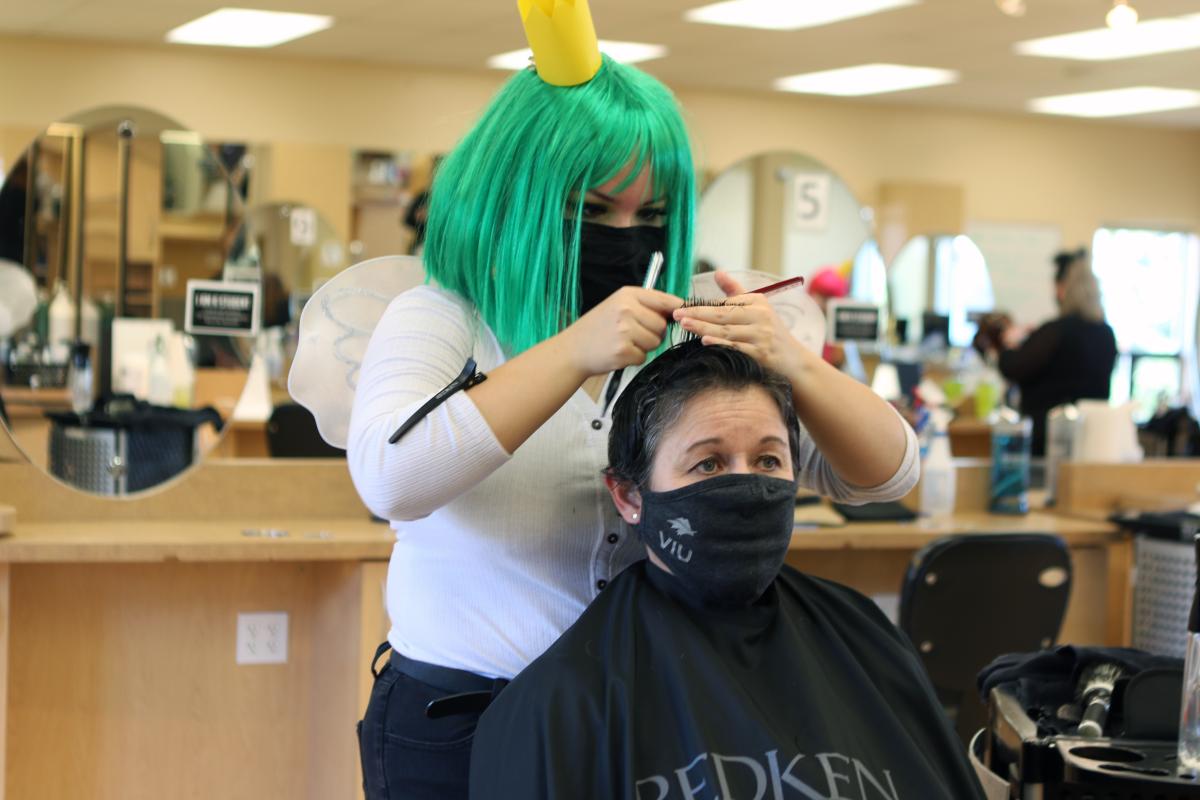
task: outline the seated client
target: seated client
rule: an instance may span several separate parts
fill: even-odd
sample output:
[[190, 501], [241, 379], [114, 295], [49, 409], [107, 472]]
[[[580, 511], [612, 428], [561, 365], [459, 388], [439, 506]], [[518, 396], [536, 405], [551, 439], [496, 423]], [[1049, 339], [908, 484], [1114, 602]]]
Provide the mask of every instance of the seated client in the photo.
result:
[[785, 798], [842, 798], [858, 800], [966, 800], [983, 796], [969, 763], [938, 703], [912, 647], [870, 600], [843, 586], [803, 574], [783, 564], [793, 528], [799, 426], [786, 380], [732, 349], [689, 342], [665, 352], [634, 379], [616, 404], [609, 446], [608, 486], [621, 517], [646, 546], [648, 558], [621, 572], [551, 648], [515, 678], [483, 715], [476, 732], [470, 780], [472, 798], [583, 798], [769, 800]]

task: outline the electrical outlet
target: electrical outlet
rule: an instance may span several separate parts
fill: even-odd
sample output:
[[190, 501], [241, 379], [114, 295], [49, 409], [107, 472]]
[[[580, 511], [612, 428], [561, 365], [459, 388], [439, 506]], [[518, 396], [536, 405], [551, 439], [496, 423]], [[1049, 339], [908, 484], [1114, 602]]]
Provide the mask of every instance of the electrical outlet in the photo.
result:
[[282, 664], [287, 662], [288, 646], [288, 614], [284, 612], [258, 612], [254, 613], [239, 613], [237, 617], [236, 664]]

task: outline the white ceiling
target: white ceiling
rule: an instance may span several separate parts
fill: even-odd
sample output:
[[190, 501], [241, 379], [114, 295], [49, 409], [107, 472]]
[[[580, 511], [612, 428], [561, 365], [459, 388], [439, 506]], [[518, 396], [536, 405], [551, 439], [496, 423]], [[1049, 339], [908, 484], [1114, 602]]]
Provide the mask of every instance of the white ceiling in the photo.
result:
[[[671, 49], [668, 57], [641, 66], [676, 87], [767, 91], [776, 77], [872, 62], [883, 62], [955, 69], [963, 74], [959, 84], [868, 97], [865, 102], [1022, 112], [1026, 101], [1035, 97], [1144, 85], [1200, 90], [1200, 50], [1110, 62], [1081, 62], [1014, 55], [1015, 41], [1102, 26], [1109, 0], [1027, 0], [1028, 12], [1022, 19], [1003, 16], [991, 0], [925, 0], [922, 4], [826, 26], [788, 32], [732, 28], [684, 22], [683, 11], [705, 4], [707, 0], [591, 0], [592, 12], [601, 38], [662, 43]], [[162, 44], [165, 31], [224, 5], [328, 14], [336, 18], [333, 28], [267, 51], [283, 56], [363, 60], [374, 62], [479, 69], [488, 56], [525, 46], [514, 0], [125, 0], [17, 0], [0, 13], [0, 33]], [[1200, 12], [1200, 0], [1132, 0], [1145, 19]], [[1126, 122], [1200, 128], [1200, 108], [1122, 118]]]

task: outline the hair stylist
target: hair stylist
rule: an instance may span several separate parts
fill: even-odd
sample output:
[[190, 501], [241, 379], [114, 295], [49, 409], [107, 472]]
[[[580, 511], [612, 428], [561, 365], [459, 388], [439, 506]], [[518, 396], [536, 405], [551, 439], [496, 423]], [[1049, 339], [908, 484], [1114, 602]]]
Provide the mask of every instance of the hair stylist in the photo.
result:
[[1023, 331], [1014, 327], [1007, 329], [1002, 338], [1004, 349], [999, 358], [999, 368], [1004, 377], [1019, 385], [1021, 413], [1032, 418], [1032, 453], [1036, 456], [1045, 455], [1046, 415], [1055, 406], [1083, 399], [1108, 400], [1110, 393], [1111, 375], [1118, 355], [1113, 329], [1105, 321], [1099, 286], [1085, 250], [1057, 254], [1055, 258], [1055, 295], [1060, 311], [1060, 317], [1043, 324], [1026, 337]]
[[[694, 199], [690, 145], [675, 99], [665, 87], [642, 72], [600, 57], [584, 0], [556, 5], [530, 0], [520, 5], [539, 71], [522, 70], [504, 85], [479, 120], [439, 167], [432, 187], [424, 259], [431, 283], [400, 295], [389, 306], [370, 339], [357, 386], [348, 439], [349, 468], [359, 493], [373, 513], [392, 521], [397, 534], [387, 580], [390, 655], [379, 672], [359, 733], [367, 798], [465, 798], [471, 739], [481, 706], [477, 694], [516, 674], [560, 636], [614, 574], [642, 554], [638, 543], [622, 538], [602, 480], [609, 424], [608, 405], [623, 381], [606, 376], [642, 362], [662, 341], [670, 315], [687, 287]], [[388, 440], [429, 399], [455, 380], [472, 357], [487, 380], [450, 396], [393, 443]], [[640, 288], [648, 261], [655, 250], [666, 256], [658, 291]]]

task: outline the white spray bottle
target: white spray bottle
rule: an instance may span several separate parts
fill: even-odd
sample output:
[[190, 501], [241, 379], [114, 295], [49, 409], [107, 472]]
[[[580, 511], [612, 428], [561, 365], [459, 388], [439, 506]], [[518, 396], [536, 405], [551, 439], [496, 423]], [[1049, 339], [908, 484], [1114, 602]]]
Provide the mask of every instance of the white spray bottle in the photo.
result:
[[922, 463], [920, 497], [920, 513], [935, 520], [944, 520], [954, 512], [956, 489], [956, 477], [948, 435], [949, 412], [942, 408], [934, 408], [931, 413], [932, 436], [927, 453]]

